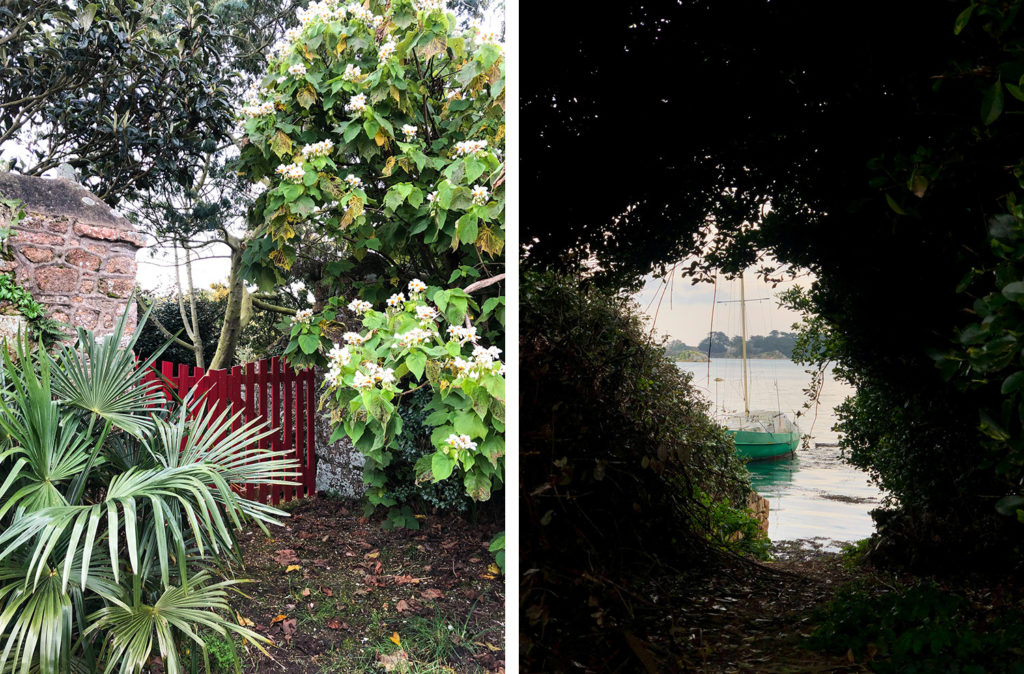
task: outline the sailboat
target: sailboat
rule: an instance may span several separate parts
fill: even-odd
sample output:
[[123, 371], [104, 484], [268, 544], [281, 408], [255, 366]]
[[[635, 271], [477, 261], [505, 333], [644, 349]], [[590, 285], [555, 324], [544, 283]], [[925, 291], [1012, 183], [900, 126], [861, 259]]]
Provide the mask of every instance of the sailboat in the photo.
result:
[[742, 365], [744, 408], [743, 414], [733, 414], [721, 420], [729, 434], [733, 435], [739, 456], [746, 461], [776, 459], [790, 457], [797, 447], [801, 435], [798, 427], [780, 410], [750, 410], [749, 399], [749, 381], [747, 356], [746, 302], [742, 273], [740, 279], [740, 294], [742, 337]]

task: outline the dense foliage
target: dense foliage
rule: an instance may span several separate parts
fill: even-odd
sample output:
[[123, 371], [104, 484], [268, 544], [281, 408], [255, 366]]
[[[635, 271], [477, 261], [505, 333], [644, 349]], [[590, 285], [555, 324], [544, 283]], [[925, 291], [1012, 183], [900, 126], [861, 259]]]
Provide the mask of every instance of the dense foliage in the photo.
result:
[[816, 615], [818, 624], [808, 642], [811, 646], [870, 663], [871, 671], [883, 673], [921, 673], [941, 671], [972, 672], [1018, 672], [1024, 670], [1024, 660], [1018, 648], [1024, 636], [1024, 624], [1013, 610], [996, 610], [971, 601], [963, 595], [929, 582], [920, 582], [913, 585], [879, 593], [873, 588], [846, 588]]
[[[280, 325], [291, 338], [285, 353], [294, 367], [313, 364], [328, 366], [325, 386], [336, 439], [347, 436], [366, 457], [364, 475], [370, 507], [387, 506], [392, 525], [416, 526], [416, 519], [391, 490], [389, 468], [403, 434], [402, 398], [420, 387], [432, 391], [428, 417], [430, 451], [414, 463], [414, 480], [439, 482], [455, 476], [473, 501], [487, 501], [504, 483], [504, 371], [500, 358], [504, 319], [503, 277], [504, 219], [504, 59], [498, 35], [474, 26], [466, 28], [437, 1], [341, 5], [332, 0], [312, 4], [299, 12], [300, 24], [276, 48], [267, 73], [244, 109], [248, 139], [239, 163], [251, 178], [267, 185], [253, 212], [255, 237], [245, 249], [244, 272], [264, 287], [283, 282], [292, 266], [327, 249], [333, 253], [316, 284], [331, 296]], [[472, 295], [454, 284], [476, 286]]]
[[[161, 360], [190, 365], [197, 365], [194, 350], [175, 343], [167, 344], [168, 338], [157, 326], [156, 320], [173, 335], [182, 336], [184, 331], [183, 310], [176, 297], [159, 297], [149, 294], [146, 301], [153, 304], [151, 319], [138, 331], [137, 344], [137, 352], [141, 358], [149, 358], [153, 353], [161, 352]], [[217, 300], [207, 292], [196, 292], [194, 300], [197, 316], [201, 325], [216, 329], [223, 318], [224, 310], [223, 299]], [[213, 340], [203, 343], [205, 362], [209, 363], [218, 345]], [[191, 303], [185, 302], [186, 318], [191, 310]]]
[[738, 528], [747, 526], [724, 503], [745, 503], [750, 484], [730, 438], [707, 415], [707, 404], [659, 346], [650, 342], [637, 308], [618, 294], [553, 274], [523, 274], [521, 289], [521, 368], [520, 527], [529, 534], [521, 538], [521, 625], [525, 667], [531, 671], [557, 671], [575, 657], [601, 671], [615, 671], [617, 640], [593, 640], [594, 629], [616, 630], [627, 625], [632, 592], [641, 593], [643, 579], [672, 568], [694, 568]]
[[[616, 175], [615, 190], [604, 198], [553, 203], [545, 217], [524, 220], [527, 265], [545, 266], [590, 260], [595, 279], [634, 286], [645, 272], [691, 255], [693, 273], [734, 272], [762, 260], [767, 274], [778, 275], [778, 264], [807, 268], [817, 276], [804, 304], [827, 349], [816, 354], [836, 361], [859, 393], [840, 411], [844, 446], [853, 462], [871, 471], [894, 495], [906, 519], [886, 518], [886, 530], [921, 546], [933, 545], [974, 561], [1011, 561], [1014, 556], [989, 554], [990, 546], [1006, 548], [1021, 540], [995, 516], [997, 501], [1018, 492], [1024, 471], [1017, 385], [1021, 348], [1015, 285], [1022, 274], [1014, 253], [1024, 141], [1020, 2], [874, 2], [834, 7], [836, 31], [820, 29], [819, 17], [802, 3], [750, 0], [739, 4], [684, 2], [669, 5], [617, 6], [600, 15], [601, 31], [579, 30], [579, 39], [558, 41], [543, 56], [562, 64], [525, 81], [523, 124], [540, 131], [524, 139], [524, 189], [528, 194], [556, 182], [568, 194], [584, 193], [593, 179], [586, 171], [563, 175], [558, 158], [570, 156], [581, 165], [599, 165], [620, 127], [621, 90], [608, 83], [631, 81], [629, 107], [654, 111], [677, 131], [658, 142], [631, 145], [631, 163], [658, 169]], [[656, 63], [688, 63], [685, 88], [667, 89]], [[952, 564], [952, 557], [922, 550], [920, 559]], [[1012, 514], [1016, 501], [1001, 501]]]
[[141, 383], [148, 361], [139, 366], [130, 348], [120, 348], [125, 322], [123, 317], [113, 334], [99, 344], [90, 332], [80, 331], [78, 348], [63, 347], [56, 357], [41, 349], [30, 355], [28, 342], [20, 343], [15, 362], [6, 356], [0, 403], [0, 469], [6, 478], [0, 485], [0, 615], [0, 670], [51, 673], [74, 671], [140, 672], [158, 657], [167, 673], [184, 672], [187, 649], [204, 652], [203, 631], [238, 634], [259, 645], [266, 639], [238, 624], [228, 608], [229, 593], [238, 581], [225, 579], [235, 547], [234, 530], [247, 521], [274, 523], [285, 513], [241, 497], [235, 487], [243, 483], [279, 484], [293, 475], [293, 461], [250, 445], [263, 435], [252, 423], [233, 428], [234, 417], [201, 408], [190, 413], [188, 405], [168, 406], [158, 385]]

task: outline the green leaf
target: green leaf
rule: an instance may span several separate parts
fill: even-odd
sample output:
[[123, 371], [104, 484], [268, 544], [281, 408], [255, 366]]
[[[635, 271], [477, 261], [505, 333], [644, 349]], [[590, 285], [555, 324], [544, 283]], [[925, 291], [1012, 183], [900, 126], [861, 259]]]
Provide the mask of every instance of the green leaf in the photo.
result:
[[1016, 281], [1011, 283], [1010, 283], [1003, 287], [1002, 292], [1003, 296], [1012, 301], [1018, 301], [1024, 298], [1024, 281]]
[[1003, 110], [1003, 103], [1004, 99], [1002, 82], [1000, 76], [995, 83], [986, 90], [982, 100], [981, 113], [981, 117], [983, 124], [988, 125], [992, 124], [1001, 114]]
[[466, 213], [456, 222], [456, 234], [459, 242], [466, 244], [471, 244], [475, 243], [478, 233], [478, 219], [476, 215], [470, 213]]
[[485, 438], [488, 433], [488, 428], [482, 422], [475, 412], [471, 411], [464, 411], [456, 415], [454, 421], [454, 426], [457, 433], [468, 435], [473, 438]]
[[1008, 516], [1014, 515], [1016, 510], [1024, 507], [1024, 496], [1018, 495], [1009, 495], [1002, 498], [997, 501], [995, 508], [1000, 514]]
[[310, 334], [303, 334], [298, 339], [299, 346], [305, 354], [312, 354], [319, 350], [320, 343], [320, 339], [318, 336]]
[[380, 126], [375, 120], [371, 119], [366, 119], [363, 124], [363, 128], [366, 134], [369, 139], [373, 140], [380, 128]]
[[1018, 100], [1024, 102], [1024, 90], [1022, 90], [1020, 86], [1009, 83], [1008, 82], [1005, 86], [1012, 96]]
[[423, 374], [427, 359], [426, 354], [421, 351], [414, 351], [407, 357], [406, 362], [410, 372], [415, 376], [417, 380], [421, 379]]
[[464, 484], [466, 488], [466, 492], [474, 501], [486, 501], [490, 499], [491, 493], [491, 479], [478, 471], [469, 471], [464, 478]]
[[973, 2], [972, 4], [961, 12], [956, 18], [954, 26], [954, 34], [959, 35], [968, 23], [976, 6]]
[[898, 214], [902, 215], [906, 215], [906, 213], [893, 198], [890, 194], [886, 194], [885, 197], [888, 204], [891, 209]]
[[1013, 393], [1021, 389], [1024, 384], [1024, 371], [1018, 371], [1008, 376], [1004, 381], [1001, 387], [1001, 393], [1005, 395]]
[[351, 143], [359, 134], [362, 129], [360, 125], [353, 123], [346, 128], [344, 132], [343, 137], [346, 143]]
[[434, 453], [431, 462], [431, 469], [433, 476], [435, 482], [447, 479], [451, 474], [455, 465], [455, 460], [438, 451]]

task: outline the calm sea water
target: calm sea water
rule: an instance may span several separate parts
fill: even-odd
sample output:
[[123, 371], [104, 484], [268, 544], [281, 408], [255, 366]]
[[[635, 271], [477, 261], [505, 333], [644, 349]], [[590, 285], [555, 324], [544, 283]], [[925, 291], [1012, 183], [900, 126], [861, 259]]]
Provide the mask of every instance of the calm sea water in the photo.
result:
[[[753, 487], [770, 502], [769, 535], [773, 541], [804, 539], [815, 539], [827, 549], [837, 549], [840, 543], [863, 539], [874, 532], [874, 524], [867, 512], [879, 506], [884, 494], [868, 480], [866, 473], [843, 462], [836, 444], [839, 438], [832, 428], [836, 421], [834, 407], [853, 392], [851, 388], [828, 375], [820, 396], [820, 405], [810, 409], [803, 408], [808, 396], [804, 392], [812, 380], [804, 367], [787, 360], [752, 360], [747, 362], [749, 370], [751, 409], [779, 409], [796, 421], [802, 433], [811, 435], [810, 449], [799, 449], [793, 459], [749, 463]], [[742, 362], [737, 359], [717, 359], [707, 363], [677, 363], [679, 369], [693, 373], [693, 383], [702, 390], [717, 412], [743, 411]]]

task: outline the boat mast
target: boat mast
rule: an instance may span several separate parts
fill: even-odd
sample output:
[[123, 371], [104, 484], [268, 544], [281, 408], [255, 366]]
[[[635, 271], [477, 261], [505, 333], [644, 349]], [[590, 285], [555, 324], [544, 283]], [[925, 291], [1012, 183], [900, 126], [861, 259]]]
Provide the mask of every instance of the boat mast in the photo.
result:
[[742, 338], [742, 363], [744, 402], [745, 417], [749, 417], [748, 379], [747, 364], [747, 351], [746, 344], [747, 340], [744, 284], [742, 271], [740, 281], [740, 291]]

